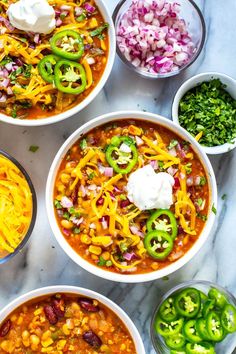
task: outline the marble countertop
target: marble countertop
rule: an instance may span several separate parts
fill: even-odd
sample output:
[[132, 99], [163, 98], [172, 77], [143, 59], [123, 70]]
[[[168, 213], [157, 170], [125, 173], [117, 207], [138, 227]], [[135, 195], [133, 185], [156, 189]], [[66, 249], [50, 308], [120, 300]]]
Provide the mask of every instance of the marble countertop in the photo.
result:
[[[38, 213], [35, 228], [30, 240], [23, 252], [4, 265], [0, 266], [0, 308], [21, 294], [38, 287], [63, 284], [86, 287], [104, 294], [117, 303], [128, 313], [139, 329], [145, 344], [147, 354], [154, 354], [149, 334], [150, 319], [157, 299], [165, 292], [175, 285], [186, 280], [197, 279], [212, 281], [224, 286], [236, 296], [236, 233], [235, 229], [236, 199], [236, 180], [234, 176], [236, 169], [236, 154], [232, 152], [224, 155], [211, 158], [216, 175], [219, 192], [219, 202], [215, 227], [215, 232], [204, 247], [193, 260], [180, 270], [170, 276], [168, 280], [160, 280], [148, 283], [135, 285], [113, 283], [96, 277], [83, 270], [73, 263], [61, 249], [52, 234], [47, 218], [44, 199], [46, 180], [51, 163], [58, 149], [68, 136], [77, 128], [85, 122], [98, 115], [117, 110], [133, 109], [144, 110], [160, 114], [166, 117], [171, 117], [171, 103], [175, 92], [182, 82], [194, 74], [209, 71], [216, 71], [223, 72], [236, 78], [236, 68], [235, 64], [236, 46], [234, 41], [236, 29], [235, 20], [236, 4], [235, 0], [198, 0], [197, 2], [204, 14], [207, 25], [208, 37], [203, 51], [201, 55], [192, 67], [179, 76], [165, 80], [151, 81], [140, 78], [124, 66], [117, 57], [113, 71], [104, 89], [89, 107], [82, 112], [64, 122], [44, 127], [29, 128], [10, 126], [0, 122], [0, 147], [11, 154], [22, 163], [29, 173], [36, 189], [38, 201]], [[105, 0], [112, 12], [118, 0]], [[39, 149], [35, 154], [29, 151], [29, 145], [38, 145]], [[224, 193], [227, 197], [222, 200]]]

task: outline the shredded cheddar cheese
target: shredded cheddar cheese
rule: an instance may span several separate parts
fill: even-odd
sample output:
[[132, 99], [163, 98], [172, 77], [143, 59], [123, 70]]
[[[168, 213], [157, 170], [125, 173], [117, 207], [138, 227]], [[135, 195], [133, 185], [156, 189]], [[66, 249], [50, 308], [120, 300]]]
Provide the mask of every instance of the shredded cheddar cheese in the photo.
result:
[[0, 257], [13, 252], [20, 244], [26, 234], [30, 224], [32, 216], [32, 195], [28, 183], [17, 166], [4, 156], [0, 155]]

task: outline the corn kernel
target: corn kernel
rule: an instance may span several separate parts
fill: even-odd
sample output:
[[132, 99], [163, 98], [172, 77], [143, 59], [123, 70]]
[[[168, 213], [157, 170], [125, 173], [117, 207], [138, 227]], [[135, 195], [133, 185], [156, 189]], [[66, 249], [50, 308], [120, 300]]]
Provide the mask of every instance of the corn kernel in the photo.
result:
[[107, 49], [105, 42], [102, 38], [100, 41], [101, 45], [101, 49], [104, 51], [108, 50]]
[[32, 334], [30, 337], [30, 340], [32, 344], [36, 346], [39, 345], [40, 341], [39, 337], [36, 335]]
[[67, 325], [68, 324], [64, 324], [62, 328], [63, 333], [66, 335], [70, 335], [70, 330]]
[[47, 340], [43, 341], [41, 341], [42, 346], [45, 348], [49, 347], [52, 343], [53, 345], [53, 341], [52, 338], [48, 338]]
[[71, 221], [66, 220], [62, 220], [61, 223], [62, 227], [66, 228], [67, 229], [72, 229], [74, 225], [73, 224]]
[[52, 331], [48, 330], [44, 332], [42, 336], [42, 341], [44, 341], [48, 339], [49, 338], [51, 338], [51, 332]]
[[102, 251], [101, 247], [99, 247], [91, 245], [90, 247], [89, 245], [89, 252], [94, 254], [97, 255], [101, 255]]
[[67, 185], [68, 184], [70, 179], [70, 175], [65, 173], [62, 173], [60, 177], [61, 182], [65, 185]]
[[91, 238], [87, 235], [86, 234], [82, 234], [81, 237], [81, 242], [86, 244], [89, 245], [93, 242], [92, 241]]
[[110, 259], [110, 253], [108, 252], [103, 252], [102, 255], [103, 259], [106, 261]]
[[96, 18], [95, 17], [91, 18], [91, 20], [89, 22], [89, 28], [92, 29], [98, 27], [98, 23]]
[[63, 350], [65, 346], [67, 341], [65, 340], [59, 340], [57, 344], [57, 349], [59, 350]]
[[1, 348], [6, 352], [9, 353], [13, 353], [15, 349], [15, 346], [13, 341], [8, 340], [4, 340], [1, 344]]
[[151, 266], [153, 270], [157, 270], [159, 268], [159, 264], [157, 262], [153, 262], [151, 265]]
[[20, 316], [17, 321], [17, 325], [19, 325], [23, 323], [23, 318], [24, 317]]
[[43, 313], [43, 309], [42, 308], [38, 308], [38, 309], [34, 311], [34, 315], [37, 316]]
[[109, 347], [107, 345], [103, 344], [100, 348], [101, 352], [105, 352], [109, 350]]
[[120, 348], [122, 351], [126, 350], [126, 345], [123, 343]]

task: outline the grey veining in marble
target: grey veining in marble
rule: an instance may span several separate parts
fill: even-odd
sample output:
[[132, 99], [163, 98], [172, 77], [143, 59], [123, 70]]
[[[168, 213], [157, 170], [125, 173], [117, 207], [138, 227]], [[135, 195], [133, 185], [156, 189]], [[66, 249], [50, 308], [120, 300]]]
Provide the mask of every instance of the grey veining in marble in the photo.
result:
[[[135, 285], [119, 284], [99, 279], [76, 266], [62, 251], [52, 235], [47, 219], [44, 202], [45, 184], [50, 165], [58, 149], [67, 137], [77, 128], [89, 119], [107, 112], [128, 109], [145, 110], [170, 117], [171, 111], [171, 104], [175, 92], [182, 82], [194, 74], [206, 71], [216, 71], [223, 72], [236, 78], [236, 43], [235, 39], [236, 29], [235, 15], [236, 11], [236, 0], [197, 0], [198, 4], [203, 11], [206, 20], [208, 36], [205, 47], [201, 55], [192, 67], [178, 77], [156, 81], [148, 81], [137, 76], [123, 65], [117, 57], [113, 71], [104, 89], [87, 109], [66, 121], [51, 126], [35, 128], [25, 128], [9, 126], [0, 122], [0, 148], [5, 150], [11, 154], [23, 164], [32, 178], [38, 197], [38, 214], [35, 228], [30, 241], [24, 251], [13, 259], [7, 264], [0, 267], [0, 303], [1, 307], [22, 293], [38, 287], [57, 284], [78, 285], [92, 289], [106, 295], [119, 304], [131, 317], [139, 329], [145, 344], [147, 354], [154, 354], [149, 335], [150, 318], [155, 305], [156, 299], [173, 286], [180, 282], [192, 279], [203, 279], [216, 282], [226, 287], [236, 296], [236, 202], [236, 153], [232, 152], [222, 156], [211, 158], [216, 175], [219, 191], [219, 201], [215, 232], [197, 256], [183, 268], [170, 276], [168, 281], [160, 280], [148, 283]], [[112, 12], [118, 0], [105, 0]], [[29, 145], [39, 145], [39, 150], [35, 153], [29, 152]], [[226, 193], [225, 200], [220, 199]]]

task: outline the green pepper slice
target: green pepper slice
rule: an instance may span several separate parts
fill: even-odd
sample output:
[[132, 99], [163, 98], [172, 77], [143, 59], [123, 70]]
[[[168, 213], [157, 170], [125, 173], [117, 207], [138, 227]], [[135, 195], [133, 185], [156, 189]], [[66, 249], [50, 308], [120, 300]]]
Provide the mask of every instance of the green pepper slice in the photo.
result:
[[158, 333], [162, 336], [165, 337], [175, 335], [181, 332], [183, 327], [184, 321], [183, 317], [175, 321], [168, 323], [164, 321], [160, 318], [157, 318], [155, 325], [155, 328], [157, 332]]
[[236, 332], [236, 309], [233, 305], [229, 304], [227, 304], [224, 309], [221, 315], [221, 323], [224, 329], [229, 333], [231, 333]]
[[227, 300], [226, 296], [215, 288], [211, 288], [208, 294], [208, 297], [215, 300], [215, 305], [221, 309], [223, 309], [227, 302]]
[[185, 344], [185, 340], [184, 336], [180, 333], [174, 335], [172, 335], [166, 338], [165, 341], [166, 345], [171, 349], [178, 349], [182, 348]]
[[155, 230], [160, 230], [169, 233], [173, 240], [176, 238], [178, 230], [176, 219], [174, 215], [170, 210], [166, 209], [159, 209], [153, 213], [147, 221], [147, 231], [149, 232]]
[[58, 55], [63, 58], [71, 60], [77, 60], [81, 58], [84, 53], [84, 43], [83, 39], [80, 34], [72, 30], [65, 30], [57, 33], [53, 36], [50, 42], [51, 48], [54, 54]]
[[204, 318], [206, 318], [209, 312], [214, 309], [215, 305], [215, 299], [209, 299], [208, 297], [208, 299], [203, 306], [203, 308], [202, 313]]
[[146, 235], [144, 239], [144, 245], [149, 255], [154, 258], [159, 260], [163, 260], [166, 259], [173, 249], [173, 240], [169, 234], [167, 232], [161, 231], [155, 230], [157, 231], [152, 231], [147, 234]]
[[54, 74], [54, 81], [55, 85], [59, 91], [66, 93], [77, 95], [82, 93], [86, 88], [87, 82], [86, 78], [86, 74], [84, 68], [81, 64], [71, 61], [66, 60], [64, 59], [65, 60], [61, 60], [55, 65]]
[[56, 64], [60, 59], [55, 55], [51, 54], [46, 56], [38, 63], [38, 67], [39, 73], [43, 79], [43, 80], [47, 82], [52, 83], [54, 82], [54, 69]]
[[167, 322], [171, 322], [177, 319], [178, 315], [175, 308], [174, 303], [174, 299], [171, 297], [170, 297], [164, 301], [161, 305], [159, 310], [159, 314], [162, 319]]
[[180, 349], [182, 348], [176, 350], [172, 350], [171, 349], [170, 354], [186, 354], [186, 350], [184, 348]]
[[195, 317], [198, 313], [200, 309], [201, 303], [200, 295], [198, 290], [194, 288], [187, 288], [183, 290], [176, 296], [175, 302], [175, 306], [178, 313], [182, 316], [186, 317], [191, 318]]
[[214, 348], [213, 345], [207, 342], [204, 342], [200, 343], [187, 343], [186, 348], [186, 353], [189, 354], [214, 354], [216, 353]]
[[214, 341], [218, 342], [222, 340], [224, 337], [224, 332], [223, 327], [221, 323], [221, 320], [219, 316], [216, 312], [212, 311], [210, 312], [209, 312], [206, 318], [206, 325], [207, 331], [211, 340]]
[[197, 330], [196, 323], [198, 321], [194, 320], [188, 320], [184, 325], [183, 329], [183, 333], [187, 341], [194, 343], [198, 343], [202, 341], [202, 337], [199, 334]]
[[196, 328], [199, 335], [203, 340], [211, 340], [211, 339], [208, 333], [206, 325], [206, 320], [203, 318], [201, 318], [197, 320], [196, 324]]
[[203, 317], [203, 310], [204, 306], [208, 299], [207, 295], [206, 295], [201, 291], [199, 290], [200, 297], [201, 301], [201, 304], [199, 312], [197, 316], [197, 318], [199, 318]]
[[[118, 137], [116, 136], [111, 139], [110, 145], [106, 148], [106, 159], [109, 165], [113, 168], [116, 173], [121, 174], [128, 174], [133, 169], [136, 164], [138, 160], [138, 152], [133, 139], [127, 136], [122, 136]], [[125, 149], [121, 150], [122, 145]]]

